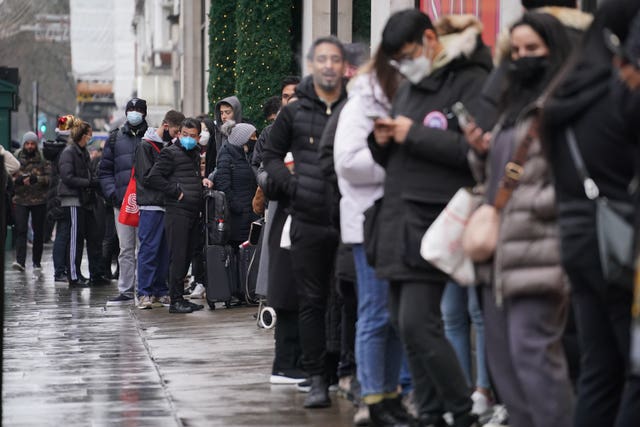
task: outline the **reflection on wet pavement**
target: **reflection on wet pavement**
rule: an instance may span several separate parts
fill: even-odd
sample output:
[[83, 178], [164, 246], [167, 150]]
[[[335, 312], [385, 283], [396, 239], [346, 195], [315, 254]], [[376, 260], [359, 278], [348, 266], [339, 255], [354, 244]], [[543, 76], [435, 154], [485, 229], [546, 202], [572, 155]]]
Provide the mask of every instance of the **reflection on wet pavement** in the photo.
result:
[[2, 425], [11, 426], [243, 426], [346, 426], [352, 424], [353, 408], [349, 403], [333, 396], [333, 408], [311, 411], [302, 409], [304, 396], [291, 386], [270, 386], [268, 382], [273, 354], [273, 332], [257, 328], [253, 316], [255, 308], [204, 310], [186, 315], [170, 315], [167, 308], [139, 311], [132, 306], [106, 307], [105, 300], [117, 292], [116, 282], [106, 286], [70, 290], [65, 283], [54, 283], [51, 248], [48, 244], [43, 255], [43, 275], [35, 278], [30, 267], [24, 272], [11, 270], [14, 252], [5, 253], [5, 301], [2, 402]]

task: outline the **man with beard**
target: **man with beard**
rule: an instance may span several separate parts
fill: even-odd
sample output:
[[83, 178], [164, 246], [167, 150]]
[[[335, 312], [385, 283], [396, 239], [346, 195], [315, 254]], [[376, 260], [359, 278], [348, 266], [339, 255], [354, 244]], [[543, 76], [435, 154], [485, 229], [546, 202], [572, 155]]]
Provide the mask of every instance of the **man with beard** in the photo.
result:
[[25, 266], [27, 247], [27, 236], [29, 215], [31, 214], [33, 234], [33, 248], [32, 259], [34, 274], [41, 270], [41, 258], [43, 250], [44, 235], [44, 224], [46, 216], [46, 202], [49, 180], [49, 172], [46, 161], [38, 149], [38, 136], [32, 132], [26, 132], [22, 139], [23, 148], [17, 152], [16, 156], [20, 163], [20, 169], [14, 174], [15, 194], [14, 200], [15, 206], [16, 252], [16, 260], [13, 264], [13, 268], [21, 271], [25, 271]]
[[[304, 403], [305, 408], [317, 408], [330, 406], [326, 366], [325, 316], [329, 289], [338, 240], [337, 224], [332, 223], [333, 216], [330, 210], [332, 198], [332, 186], [326, 181], [319, 164], [318, 147], [325, 126], [335, 106], [346, 97], [342, 79], [345, 67], [345, 51], [341, 42], [335, 37], [324, 37], [314, 41], [307, 56], [310, 75], [303, 79], [296, 89], [297, 101], [286, 106], [282, 109], [271, 130], [269, 143], [265, 145], [263, 161], [265, 169], [285, 199], [289, 200], [292, 215], [291, 232], [291, 264], [297, 285], [299, 320], [303, 366], [311, 381], [311, 389]], [[295, 160], [295, 173], [291, 174], [285, 165], [284, 159], [287, 152], [291, 152]]]

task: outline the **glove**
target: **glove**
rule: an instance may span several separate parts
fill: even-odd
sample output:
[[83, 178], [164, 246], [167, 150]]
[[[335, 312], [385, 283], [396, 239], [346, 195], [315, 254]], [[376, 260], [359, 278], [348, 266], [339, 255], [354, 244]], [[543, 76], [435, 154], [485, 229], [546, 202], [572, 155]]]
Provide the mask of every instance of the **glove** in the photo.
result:
[[33, 174], [29, 176], [29, 181], [32, 186], [38, 182], [38, 177], [34, 174]]
[[15, 184], [18, 185], [23, 185], [24, 183], [25, 176], [21, 175], [16, 178], [15, 179]]

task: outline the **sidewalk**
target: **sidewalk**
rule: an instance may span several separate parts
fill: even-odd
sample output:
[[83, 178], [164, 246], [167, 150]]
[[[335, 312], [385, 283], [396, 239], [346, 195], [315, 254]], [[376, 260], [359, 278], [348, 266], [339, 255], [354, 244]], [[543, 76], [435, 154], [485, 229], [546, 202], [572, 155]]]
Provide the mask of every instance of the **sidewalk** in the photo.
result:
[[351, 426], [354, 409], [351, 404], [333, 395], [333, 407], [320, 410], [303, 410], [304, 395], [291, 386], [270, 386], [268, 382], [273, 354], [273, 332], [258, 328], [253, 317], [258, 308], [208, 309], [185, 315], [169, 314], [167, 307], [141, 311], [132, 306], [105, 307], [106, 298], [117, 293], [116, 283], [100, 287], [70, 290], [66, 284], [54, 283], [50, 244], [43, 255], [43, 275], [37, 279], [28, 265], [26, 273], [10, 269], [16, 254], [7, 251], [5, 266], [5, 303], [2, 398], [2, 425], [13, 426], [255, 426]]

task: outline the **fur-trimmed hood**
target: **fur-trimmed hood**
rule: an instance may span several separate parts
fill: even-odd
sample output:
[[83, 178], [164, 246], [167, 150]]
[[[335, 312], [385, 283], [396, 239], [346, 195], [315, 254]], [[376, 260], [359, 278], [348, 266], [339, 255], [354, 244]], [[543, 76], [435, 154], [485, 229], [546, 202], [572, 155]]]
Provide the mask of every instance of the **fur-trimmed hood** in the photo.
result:
[[[532, 10], [532, 12], [545, 13], [552, 15], [560, 21], [571, 35], [577, 33], [578, 37], [569, 37], [575, 42], [579, 37], [590, 25], [593, 20], [593, 15], [574, 8], [554, 6], [549, 6]], [[499, 64], [502, 60], [510, 55], [509, 26], [501, 31], [496, 42], [494, 61], [495, 64]]]
[[434, 71], [443, 67], [461, 56], [469, 59], [475, 54], [482, 43], [481, 39], [481, 35], [483, 27], [481, 22], [472, 15], [447, 15], [438, 20], [434, 25], [440, 41], [444, 48], [435, 60], [432, 67]]

